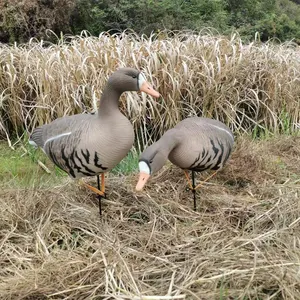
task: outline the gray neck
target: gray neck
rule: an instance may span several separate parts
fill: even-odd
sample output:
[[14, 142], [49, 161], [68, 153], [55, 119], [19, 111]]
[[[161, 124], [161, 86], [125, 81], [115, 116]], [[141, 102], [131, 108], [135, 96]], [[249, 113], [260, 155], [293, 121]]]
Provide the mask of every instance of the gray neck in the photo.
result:
[[100, 104], [98, 112], [99, 116], [106, 116], [111, 114], [114, 112], [119, 111], [119, 99], [122, 93], [122, 92], [119, 91], [115, 89], [113, 85], [108, 83], [104, 90], [100, 100]]
[[174, 129], [170, 129], [165, 133], [157, 143], [158, 143], [158, 147], [163, 154], [167, 157], [168, 157], [171, 151], [177, 146], [180, 141], [180, 139], [178, 131]]

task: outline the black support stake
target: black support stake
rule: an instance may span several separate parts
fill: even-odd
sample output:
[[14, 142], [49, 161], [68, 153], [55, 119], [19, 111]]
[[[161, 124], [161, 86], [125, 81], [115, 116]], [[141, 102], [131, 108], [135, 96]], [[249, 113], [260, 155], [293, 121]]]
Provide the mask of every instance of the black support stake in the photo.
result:
[[192, 189], [194, 201], [194, 211], [196, 211], [196, 193], [195, 186], [196, 188], [195, 181], [195, 173], [196, 172], [192, 171], [192, 185], [193, 189]]
[[[101, 202], [102, 196], [100, 195], [98, 195], [99, 207], [99, 213], [101, 217], [102, 214], [102, 207]], [[98, 190], [100, 190], [100, 178], [98, 174], [97, 177]]]

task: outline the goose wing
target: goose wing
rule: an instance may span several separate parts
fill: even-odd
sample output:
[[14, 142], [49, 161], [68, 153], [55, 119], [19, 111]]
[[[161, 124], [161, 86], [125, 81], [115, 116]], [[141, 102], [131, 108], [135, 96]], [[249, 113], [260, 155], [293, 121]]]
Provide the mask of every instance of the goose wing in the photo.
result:
[[99, 156], [97, 152], [90, 153], [89, 149], [83, 149], [79, 146], [86, 139], [86, 135], [89, 130], [90, 125], [94, 115], [88, 115], [84, 114], [82, 115], [77, 115], [60, 118], [55, 120], [51, 124], [46, 124], [35, 129], [32, 133], [30, 137], [29, 143], [37, 147], [41, 147], [51, 160], [60, 168], [65, 171], [74, 178], [86, 176], [92, 176], [97, 174], [106, 170], [106, 167], [101, 165], [99, 161]]

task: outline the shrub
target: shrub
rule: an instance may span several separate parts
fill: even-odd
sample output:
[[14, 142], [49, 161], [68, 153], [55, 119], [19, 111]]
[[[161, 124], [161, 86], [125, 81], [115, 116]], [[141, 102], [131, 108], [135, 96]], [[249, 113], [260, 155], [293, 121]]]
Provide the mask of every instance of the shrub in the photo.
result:
[[49, 29], [59, 34], [61, 31], [66, 33], [70, 32], [69, 25], [70, 14], [75, 4], [75, 0], [29, 0], [25, 1], [11, 0], [2, 0], [0, 3], [0, 41], [8, 43], [19, 42], [27, 42], [31, 37], [40, 38], [45, 38], [47, 29]]

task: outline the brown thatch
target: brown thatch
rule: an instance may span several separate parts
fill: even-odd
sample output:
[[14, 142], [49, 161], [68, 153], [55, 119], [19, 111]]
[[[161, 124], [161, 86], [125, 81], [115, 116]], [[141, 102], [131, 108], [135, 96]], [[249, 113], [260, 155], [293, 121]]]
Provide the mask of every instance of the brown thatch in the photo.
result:
[[192, 194], [187, 190], [182, 171], [175, 167], [168, 165], [150, 182], [144, 192], [138, 194], [134, 191], [137, 175], [122, 177], [110, 176], [107, 188], [109, 200], [105, 201], [103, 217], [99, 217], [96, 198], [72, 182], [65, 182], [55, 188], [41, 189], [3, 189], [0, 193], [1, 200], [0, 213], [0, 294], [2, 299], [202, 299], [299, 299], [300, 291], [299, 275], [300, 265], [300, 227], [299, 176], [300, 170], [299, 137], [281, 138], [275, 140], [255, 142], [245, 139], [240, 139], [227, 166], [198, 192], [198, 213], [192, 210]]
[[187, 32], [165, 32], [149, 37], [141, 37], [127, 31], [113, 36], [102, 32], [99, 37], [76, 36], [71, 39], [68, 35], [57, 44], [46, 45], [41, 41], [32, 40], [27, 44], [19, 46], [0, 46], [0, 135], [9, 138], [14, 133], [24, 134], [24, 130], [31, 134], [32, 129], [60, 116], [96, 110], [100, 96], [110, 74], [120, 67], [127, 66], [134, 67], [142, 70], [148, 79], [163, 96], [156, 101], [149, 97], [135, 93], [127, 93], [121, 100], [121, 109], [132, 122], [140, 145], [144, 146], [150, 138], [155, 139], [182, 119], [190, 115], [200, 115], [216, 118], [226, 123], [236, 132], [242, 132], [256, 130], [258, 134], [267, 131], [274, 133], [296, 131], [300, 122], [300, 50], [293, 43], [277, 45], [270, 43], [262, 44], [257, 41], [246, 46], [237, 35], [232, 38]]

